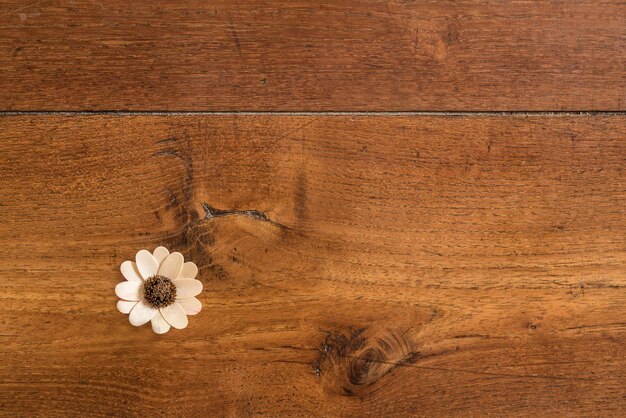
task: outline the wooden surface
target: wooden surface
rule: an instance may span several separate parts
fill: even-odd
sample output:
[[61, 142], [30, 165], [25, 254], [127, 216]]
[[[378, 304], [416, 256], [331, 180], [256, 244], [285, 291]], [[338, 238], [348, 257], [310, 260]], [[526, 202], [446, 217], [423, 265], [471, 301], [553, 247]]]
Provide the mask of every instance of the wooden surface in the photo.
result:
[[354, 1], [262, 0], [178, 1], [35, 1], [13, 0], [0, 3], [0, 102], [4, 110], [404, 110], [625, 110], [626, 6], [623, 1], [574, 0], [528, 1]]
[[[557, 416], [624, 416], [626, 412], [626, 172], [626, 116], [511, 116], [269, 116], [24, 115], [0, 117], [0, 265], [2, 313], [0, 317], [0, 414], [4, 416]], [[165, 244], [199, 264], [204, 308], [185, 330], [157, 336], [148, 327], [134, 328], [115, 308], [114, 285], [121, 280], [119, 265], [140, 250]], [[267, 217], [240, 214], [241, 209], [260, 211]], [[213, 208], [229, 211], [215, 218]]]
[[[343, 1], [250, 0], [178, 1], [0, 1], [0, 417], [305, 417], [626, 416], [626, 4], [621, 1], [570, 0], [522, 1]], [[118, 267], [142, 248], [152, 249], [163, 244], [199, 264], [203, 309], [184, 330], [156, 336], [148, 326], [135, 329], [117, 309], [114, 287], [122, 278]]]

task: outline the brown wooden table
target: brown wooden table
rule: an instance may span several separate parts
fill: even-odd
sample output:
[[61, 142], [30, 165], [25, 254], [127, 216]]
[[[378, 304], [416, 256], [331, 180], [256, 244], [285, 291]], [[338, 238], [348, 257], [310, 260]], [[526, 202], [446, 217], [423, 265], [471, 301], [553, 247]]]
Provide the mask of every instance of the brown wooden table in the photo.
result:
[[[7, 417], [163, 416], [238, 417], [626, 416], [626, 5], [619, 1], [288, 1], [262, 0], [182, 1], [10, 1], [0, 3], [0, 413]], [[139, 250], [163, 245], [198, 264], [203, 310], [184, 329], [157, 336], [148, 326], [134, 327], [116, 309], [115, 285], [123, 279], [119, 267]]]

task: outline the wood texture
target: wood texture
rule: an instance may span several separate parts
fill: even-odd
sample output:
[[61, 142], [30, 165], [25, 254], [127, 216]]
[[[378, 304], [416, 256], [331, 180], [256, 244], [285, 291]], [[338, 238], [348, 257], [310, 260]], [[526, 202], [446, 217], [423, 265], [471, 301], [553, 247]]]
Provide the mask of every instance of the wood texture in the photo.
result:
[[[16, 116], [0, 118], [0, 274], [2, 278], [0, 328], [0, 414], [8, 416], [362, 416], [624, 416], [626, 412], [626, 145], [625, 116], [400, 117], [396, 116]], [[118, 265], [141, 249], [162, 244], [178, 250], [201, 267], [203, 313], [192, 318], [188, 329], [157, 337], [148, 327], [133, 328], [115, 308], [114, 286], [121, 278]]]
[[528, 1], [361, 1], [249, 0], [132, 2], [122, 1], [13, 1], [0, 4], [0, 102], [6, 110], [519, 110], [625, 110], [626, 5], [621, 1], [574, 0]]

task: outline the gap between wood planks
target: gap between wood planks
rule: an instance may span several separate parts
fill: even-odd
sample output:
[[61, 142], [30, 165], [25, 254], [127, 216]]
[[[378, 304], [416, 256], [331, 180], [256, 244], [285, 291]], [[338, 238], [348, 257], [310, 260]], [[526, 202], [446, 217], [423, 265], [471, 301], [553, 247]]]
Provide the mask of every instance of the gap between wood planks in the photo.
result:
[[578, 116], [626, 116], [626, 111], [495, 111], [137, 111], [117, 110], [59, 111], [33, 111], [0, 111], [0, 116], [17, 116], [21, 115], [36, 116], [52, 116], [56, 115], [79, 116], [105, 115], [134, 116], [215, 116], [238, 115], [246, 116], [259, 115], [292, 116], [444, 116], [475, 116], [479, 117], [508, 116], [561, 116], [565, 117]]

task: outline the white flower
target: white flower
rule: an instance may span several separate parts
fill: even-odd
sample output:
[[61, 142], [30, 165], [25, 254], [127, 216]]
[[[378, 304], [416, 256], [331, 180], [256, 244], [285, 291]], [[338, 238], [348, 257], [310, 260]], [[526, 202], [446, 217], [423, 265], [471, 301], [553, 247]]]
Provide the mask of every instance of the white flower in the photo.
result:
[[139, 326], [151, 321], [153, 331], [158, 334], [163, 334], [169, 331], [171, 327], [182, 329], [188, 325], [187, 315], [195, 315], [201, 311], [201, 303], [195, 296], [201, 293], [203, 287], [201, 282], [195, 279], [198, 270], [195, 264], [191, 262], [185, 262], [182, 254], [175, 252], [171, 253], [164, 247], [157, 247], [152, 254], [146, 250], [140, 250], [136, 255], [136, 262], [126, 261], [122, 263], [120, 269], [127, 281], [116, 284], [115, 293], [121, 299], [117, 303], [118, 310], [125, 314], [129, 314], [129, 320], [132, 325]]

